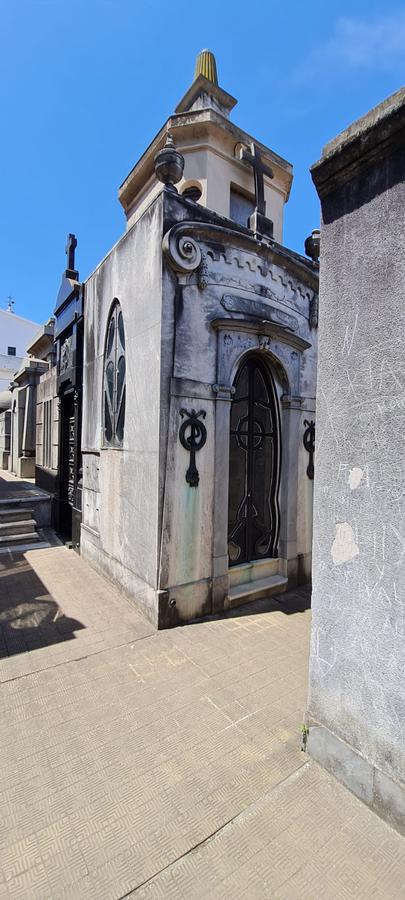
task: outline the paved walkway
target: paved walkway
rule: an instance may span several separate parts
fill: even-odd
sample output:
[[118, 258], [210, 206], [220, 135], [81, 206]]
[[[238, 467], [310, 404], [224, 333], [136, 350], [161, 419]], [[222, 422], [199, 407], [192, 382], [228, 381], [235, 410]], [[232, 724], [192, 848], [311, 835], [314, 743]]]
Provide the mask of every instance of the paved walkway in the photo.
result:
[[256, 604], [222, 618], [157, 633], [121, 595], [68, 548], [56, 547], [19, 554], [0, 562], [0, 619], [8, 634], [0, 663], [2, 758], [0, 773], [0, 852], [2, 871], [0, 897], [46, 900], [156, 900], [230, 900], [235, 898], [289, 900], [348, 900], [405, 898], [405, 841], [300, 751], [300, 727], [305, 709], [309, 615], [304, 591]]
[[35, 497], [48, 497], [49, 495], [35, 484], [35, 479], [21, 479], [6, 471], [1, 469], [0, 474], [0, 502], [4, 500], [26, 499], [28, 504], [30, 498]]

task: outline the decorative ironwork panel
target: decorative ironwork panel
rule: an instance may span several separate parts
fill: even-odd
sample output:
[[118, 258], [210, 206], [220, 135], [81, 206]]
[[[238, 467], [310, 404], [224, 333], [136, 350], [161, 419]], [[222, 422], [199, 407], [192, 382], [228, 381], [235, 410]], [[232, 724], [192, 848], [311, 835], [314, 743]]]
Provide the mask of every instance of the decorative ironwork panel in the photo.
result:
[[278, 488], [279, 484], [280, 450], [277, 398], [273, 381], [264, 364], [255, 357], [251, 357], [242, 365], [235, 382], [235, 393], [231, 408], [228, 548], [230, 565], [240, 564], [251, 560], [276, 556], [279, 526]]
[[123, 317], [119, 302], [117, 300], [113, 305], [108, 324], [104, 363], [104, 435], [105, 443], [114, 446], [121, 446], [123, 441], [125, 418], [126, 372], [125, 355], [125, 334]]
[[61, 374], [66, 371], [73, 366], [73, 336], [69, 335], [65, 339], [61, 345], [60, 352], [60, 361], [59, 370]]
[[192, 487], [198, 487], [199, 481], [199, 474], [195, 462], [195, 453], [205, 445], [207, 436], [206, 427], [200, 418], [205, 418], [206, 413], [203, 409], [197, 413], [195, 409], [188, 411], [182, 407], [180, 414], [182, 418], [187, 417], [182, 423], [179, 430], [179, 436], [181, 444], [186, 450], [190, 452], [190, 463], [185, 476], [188, 484]]
[[61, 465], [61, 499], [73, 506], [75, 502], [76, 470], [76, 424], [72, 394], [64, 398], [62, 402]]
[[314, 463], [315, 441], [315, 424], [314, 420], [304, 420], [304, 425], [306, 428], [303, 437], [303, 442], [305, 449], [309, 455], [309, 460], [306, 472], [309, 479], [314, 480]]

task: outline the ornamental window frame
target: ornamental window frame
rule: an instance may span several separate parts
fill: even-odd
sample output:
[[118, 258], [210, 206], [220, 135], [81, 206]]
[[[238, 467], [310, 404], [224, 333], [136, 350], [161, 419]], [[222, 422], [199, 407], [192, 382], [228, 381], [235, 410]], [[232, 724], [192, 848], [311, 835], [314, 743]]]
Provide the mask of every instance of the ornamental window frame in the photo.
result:
[[109, 313], [106, 330], [103, 363], [103, 405], [102, 410], [103, 432], [103, 448], [110, 448], [123, 449], [125, 429], [126, 378], [125, 326], [121, 306], [118, 299], [114, 299]]

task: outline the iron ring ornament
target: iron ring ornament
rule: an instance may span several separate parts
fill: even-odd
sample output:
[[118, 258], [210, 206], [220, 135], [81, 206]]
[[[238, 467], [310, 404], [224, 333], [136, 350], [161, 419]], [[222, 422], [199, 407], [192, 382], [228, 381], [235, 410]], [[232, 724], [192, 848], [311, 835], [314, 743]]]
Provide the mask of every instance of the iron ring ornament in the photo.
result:
[[201, 409], [198, 413], [194, 408], [190, 411], [183, 408], [179, 412], [182, 418], [186, 417], [180, 426], [179, 433], [179, 438], [182, 445], [190, 454], [190, 463], [185, 476], [188, 484], [192, 487], [198, 487], [199, 481], [199, 474], [195, 464], [195, 453], [205, 445], [207, 437], [207, 431], [205, 426], [201, 419], [206, 417], [206, 411]]
[[304, 419], [304, 425], [306, 428], [303, 437], [303, 442], [305, 450], [309, 453], [309, 460], [306, 472], [309, 479], [314, 480], [314, 462], [315, 440], [315, 424], [314, 420], [309, 421]]

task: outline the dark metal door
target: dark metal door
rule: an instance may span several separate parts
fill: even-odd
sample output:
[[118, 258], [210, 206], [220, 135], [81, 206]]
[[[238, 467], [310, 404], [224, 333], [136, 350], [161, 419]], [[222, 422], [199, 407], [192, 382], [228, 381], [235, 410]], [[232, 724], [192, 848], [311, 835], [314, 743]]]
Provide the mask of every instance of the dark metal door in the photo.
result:
[[231, 566], [257, 559], [277, 556], [277, 546], [279, 530], [279, 516], [278, 495], [280, 464], [280, 448], [277, 398], [273, 381], [263, 362], [255, 357], [249, 357], [240, 369], [235, 382], [235, 392], [231, 407], [228, 535], [229, 562]]
[[74, 504], [75, 488], [75, 441], [76, 437], [74, 404], [73, 399], [73, 395], [69, 394], [62, 399], [61, 408], [61, 484], [60, 489], [61, 513], [60, 530], [65, 536], [70, 537], [72, 528], [72, 508]]

